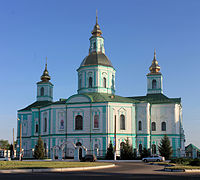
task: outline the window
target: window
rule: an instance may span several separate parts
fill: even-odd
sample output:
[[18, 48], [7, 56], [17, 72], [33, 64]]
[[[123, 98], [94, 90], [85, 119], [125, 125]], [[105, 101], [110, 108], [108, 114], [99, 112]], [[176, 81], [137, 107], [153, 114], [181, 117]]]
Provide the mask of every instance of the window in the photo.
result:
[[106, 78], [104, 76], [103, 81], [103, 87], [106, 88]]
[[152, 154], [155, 155], [156, 153], [156, 145], [154, 144], [152, 144]]
[[82, 146], [82, 143], [81, 142], [77, 142], [76, 145], [77, 146]]
[[75, 130], [82, 130], [83, 128], [83, 117], [81, 115], [77, 115], [75, 118]]
[[61, 120], [60, 123], [60, 129], [63, 130], [64, 128], [64, 120]]
[[43, 96], [44, 96], [44, 88], [43, 86], [40, 90], [40, 95]]
[[152, 82], [152, 89], [156, 89], [156, 81], [155, 78]]
[[161, 130], [164, 131], [166, 131], [166, 122], [162, 122], [161, 126]]
[[45, 116], [44, 121], [44, 128], [43, 129], [45, 133], [47, 130], [47, 118]]
[[99, 128], [99, 115], [94, 115], [94, 128]]
[[156, 123], [154, 122], [152, 122], [152, 131], [156, 131]]
[[120, 115], [120, 130], [125, 130], [125, 117], [122, 113], [122, 115]]
[[79, 88], [83, 87], [82, 86], [82, 79], [80, 77], [79, 82]]
[[142, 154], [142, 144], [139, 144], [139, 153]]
[[35, 129], [35, 133], [38, 133], [39, 129], [38, 123], [37, 125], [36, 123]]
[[94, 148], [95, 150], [99, 149], [98, 146], [98, 144], [95, 144]]
[[92, 81], [93, 81], [91, 76], [90, 78], [89, 76], [89, 88], [92, 88]]
[[93, 45], [94, 49], [96, 49], [96, 42], [94, 42]]
[[142, 130], [142, 122], [140, 120], [138, 124], [138, 129], [141, 130]]

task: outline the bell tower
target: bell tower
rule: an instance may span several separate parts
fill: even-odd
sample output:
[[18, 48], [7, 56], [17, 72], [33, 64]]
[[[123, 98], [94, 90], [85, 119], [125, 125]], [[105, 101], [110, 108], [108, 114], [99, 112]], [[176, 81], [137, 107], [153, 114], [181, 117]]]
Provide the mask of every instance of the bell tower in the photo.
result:
[[41, 77], [41, 81], [37, 83], [37, 101], [53, 101], [53, 85], [50, 81], [51, 77], [49, 75], [47, 68], [47, 57], [46, 60], [45, 69]]
[[158, 61], [156, 59], [156, 52], [154, 49], [154, 58], [152, 62], [152, 65], [149, 67], [150, 73], [147, 74], [147, 94], [154, 94], [163, 93], [163, 82], [162, 84], [163, 79], [162, 74], [158, 71], [160, 71], [160, 66], [158, 65]]

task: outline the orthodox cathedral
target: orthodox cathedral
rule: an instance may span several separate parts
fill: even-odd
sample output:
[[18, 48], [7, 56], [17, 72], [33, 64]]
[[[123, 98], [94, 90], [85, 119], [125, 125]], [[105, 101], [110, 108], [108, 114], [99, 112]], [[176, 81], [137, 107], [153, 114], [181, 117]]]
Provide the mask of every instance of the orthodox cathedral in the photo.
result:
[[[46, 156], [50, 157], [51, 152], [55, 146], [59, 146], [67, 141], [72, 143], [66, 143], [63, 153], [63, 157], [74, 157], [74, 148], [73, 144], [79, 146], [84, 147], [89, 151], [99, 150], [97, 156], [104, 157], [110, 142], [116, 146], [116, 150], [118, 157], [120, 154], [120, 149], [127, 138], [135, 151], [139, 154], [144, 147], [148, 149], [153, 154], [159, 154], [158, 147], [161, 139], [165, 134], [169, 137], [173, 151], [173, 157], [180, 157], [185, 155], [185, 148], [184, 141], [185, 139], [182, 122], [182, 107], [180, 98], [170, 98], [163, 94], [163, 80], [159, 65], [156, 59], [156, 52], [154, 52], [154, 57], [147, 76], [147, 94], [144, 96], [136, 96], [124, 97], [115, 95], [115, 70], [111, 62], [105, 54], [104, 41], [100, 27], [96, 17], [96, 22], [90, 40], [89, 54], [83, 60], [77, 70], [78, 80], [78, 88], [77, 93], [66, 99], [61, 99], [58, 101], [53, 102], [53, 85], [50, 81], [51, 78], [47, 69], [47, 62], [44, 71], [41, 77], [41, 81], [37, 82], [37, 98], [35, 102], [18, 111], [18, 135], [17, 133], [18, 148], [20, 144], [24, 153], [24, 157], [32, 157], [35, 146], [40, 135], [43, 140]], [[20, 141], [20, 133], [22, 141]]]

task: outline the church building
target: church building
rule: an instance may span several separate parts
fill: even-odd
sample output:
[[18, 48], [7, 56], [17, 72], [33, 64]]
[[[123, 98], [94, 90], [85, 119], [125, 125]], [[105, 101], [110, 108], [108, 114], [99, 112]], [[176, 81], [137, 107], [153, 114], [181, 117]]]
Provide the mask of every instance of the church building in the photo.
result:
[[[147, 148], [153, 154], [159, 154], [158, 147], [161, 139], [165, 134], [169, 137], [173, 151], [173, 157], [177, 157], [184, 156], [185, 152], [185, 148], [184, 141], [185, 139], [182, 122], [182, 107], [180, 98], [170, 98], [163, 94], [163, 77], [160, 71], [160, 67], [156, 58], [156, 52], [154, 52], [154, 57], [147, 76], [147, 94], [143, 96], [137, 96], [123, 97], [115, 94], [115, 78], [116, 72], [111, 62], [105, 54], [104, 41], [100, 27], [96, 17], [96, 22], [90, 40], [89, 54], [83, 60], [77, 70], [78, 80], [78, 86], [77, 93], [65, 99], [61, 99], [58, 101], [53, 101], [53, 89], [54, 85], [50, 82], [51, 78], [47, 69], [47, 62], [44, 71], [41, 77], [41, 81], [37, 82], [37, 96], [36, 101], [24, 108], [18, 111], [18, 130], [17, 134], [18, 148], [20, 144], [20, 131], [22, 138], [21, 146], [24, 153], [24, 157], [32, 157], [35, 146], [40, 135], [43, 140], [46, 154], [49, 158], [54, 146], [59, 146], [66, 142], [71, 142], [78, 146], [84, 146], [90, 152], [98, 151], [97, 156], [104, 157], [110, 142], [116, 146], [116, 150], [118, 157], [120, 154], [120, 149], [127, 138], [135, 151], [139, 154], [142, 148]], [[65, 145], [63, 157], [74, 157], [74, 147], [70, 143]]]

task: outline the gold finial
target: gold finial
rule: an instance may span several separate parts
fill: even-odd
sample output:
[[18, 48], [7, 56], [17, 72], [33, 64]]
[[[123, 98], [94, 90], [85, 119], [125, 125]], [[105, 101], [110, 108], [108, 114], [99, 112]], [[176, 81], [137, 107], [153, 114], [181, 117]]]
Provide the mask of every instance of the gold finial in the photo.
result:
[[156, 59], [156, 49], [154, 49], [154, 59]]
[[149, 67], [150, 73], [148, 74], [160, 74], [160, 71], [159, 73], [160, 69], [160, 65], [159, 67], [158, 62], [156, 59], [156, 51], [154, 48], [154, 57], [152, 63], [153, 64]]
[[41, 79], [43, 82], [47, 82], [51, 79], [48, 72], [47, 67], [47, 55], [46, 57], [45, 70], [44, 71], [42, 77], [41, 75]]
[[96, 8], [96, 24], [98, 24], [98, 13]]
[[102, 32], [98, 23], [98, 19], [97, 10], [96, 11], [96, 23], [93, 29], [92, 34], [94, 36], [101, 36]]

